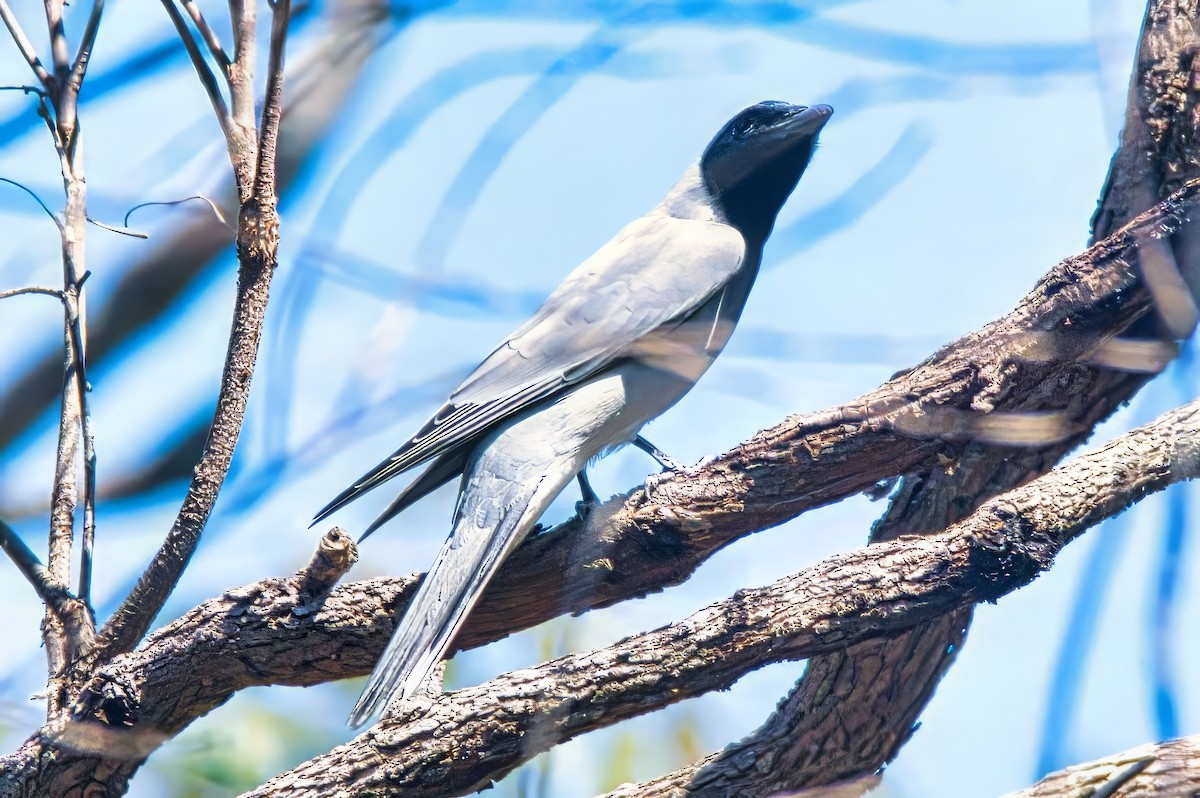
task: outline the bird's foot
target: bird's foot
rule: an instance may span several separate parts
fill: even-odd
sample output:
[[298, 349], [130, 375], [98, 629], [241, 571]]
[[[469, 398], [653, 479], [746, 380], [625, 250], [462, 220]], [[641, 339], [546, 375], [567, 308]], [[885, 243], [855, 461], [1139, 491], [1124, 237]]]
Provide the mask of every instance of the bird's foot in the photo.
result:
[[577, 476], [578, 482], [582, 496], [581, 500], [576, 502], [575, 507], [576, 512], [581, 520], [585, 519], [593, 507], [601, 503], [601, 501], [598, 495], [591, 486], [586, 475], [586, 470], [581, 470]]
[[639, 434], [634, 438], [633, 443], [636, 447], [648, 454], [662, 466], [664, 472], [669, 471], [684, 471], [686, 467], [681, 463], [665, 453]]

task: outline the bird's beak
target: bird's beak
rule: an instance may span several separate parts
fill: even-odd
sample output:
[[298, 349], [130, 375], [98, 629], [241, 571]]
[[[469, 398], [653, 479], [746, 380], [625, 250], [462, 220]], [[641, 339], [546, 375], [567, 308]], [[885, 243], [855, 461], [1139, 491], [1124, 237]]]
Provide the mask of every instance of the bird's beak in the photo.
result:
[[788, 138], [799, 135], [813, 136], [819, 132], [827, 122], [834, 111], [831, 106], [822, 104], [804, 108], [785, 118], [779, 125], [779, 131], [783, 137]]

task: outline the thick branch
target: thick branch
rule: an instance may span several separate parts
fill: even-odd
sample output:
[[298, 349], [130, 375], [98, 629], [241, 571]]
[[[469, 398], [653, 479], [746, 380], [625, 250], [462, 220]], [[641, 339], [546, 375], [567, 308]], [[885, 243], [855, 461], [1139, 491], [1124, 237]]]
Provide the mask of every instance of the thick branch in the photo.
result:
[[629, 638], [603, 650], [565, 657], [424, 703], [417, 702], [356, 739], [273, 780], [248, 795], [370, 795], [439, 796], [464, 794], [481, 788], [529, 758], [579, 734], [713, 690], [725, 689], [747, 672], [772, 662], [800, 659], [872, 637], [888, 635], [970, 604], [994, 600], [1028, 583], [1050, 566], [1060, 549], [1092, 525], [1123, 510], [1147, 494], [1200, 474], [1200, 405], [1198, 401], [1171, 412], [1032, 483], [988, 503], [968, 519], [939, 535], [886, 542], [837, 556], [766, 587], [742, 591], [675, 624]]
[[1076, 765], [1048, 775], [1029, 788], [1010, 794], [1005, 798], [1139, 798], [1194, 798], [1200, 778], [1200, 736], [1193, 736], [1155, 745], [1145, 745], [1089, 763]]
[[[759, 729], [725, 750], [641, 787], [648, 794], [695, 785], [696, 790], [742, 796], [766, 796], [876, 771], [893, 758], [916, 728], [915, 722], [963, 645], [972, 614], [969, 609], [941, 617], [888, 640], [871, 641], [810, 660], [800, 681]], [[1198, 175], [1195, 142], [1196, 77], [1193, 62], [1197, 35], [1194, 2], [1155, 0], [1149, 5], [1133, 76], [1126, 124], [1093, 225], [1096, 241]], [[873, 530], [872, 540], [886, 540], [902, 534], [934, 534], [973, 510], [979, 503], [1045, 472], [1079, 440], [1074, 436], [1050, 445], [1015, 451], [974, 443], [942, 452], [948, 467], [922, 467], [903, 477], [888, 512]], [[1112, 340], [1090, 358], [1100, 369], [1080, 369], [1050, 391], [1012, 394], [996, 403], [997, 409], [1036, 411], [1069, 406], [1082, 427], [1089, 427], [1127, 401], [1176, 351], [1170, 340]], [[1127, 334], [1156, 329], [1156, 321], [1176, 337], [1189, 335], [1197, 316], [1192, 286], [1200, 285], [1194, 227], [1170, 241], [1144, 242], [1138, 264], [1158, 310], [1133, 324]]]

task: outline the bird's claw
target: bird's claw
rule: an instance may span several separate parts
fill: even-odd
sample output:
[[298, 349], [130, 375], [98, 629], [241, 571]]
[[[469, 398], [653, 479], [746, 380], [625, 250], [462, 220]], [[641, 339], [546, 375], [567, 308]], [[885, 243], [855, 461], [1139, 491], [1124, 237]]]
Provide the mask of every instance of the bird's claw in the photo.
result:
[[699, 473], [713, 458], [705, 457], [692, 466], [686, 466], [672, 459], [670, 466], [655, 474], [648, 475], [644, 482], [644, 490], [646, 501], [650, 501], [652, 492], [660, 485], [668, 481], [676, 475], [687, 476], [693, 476]]

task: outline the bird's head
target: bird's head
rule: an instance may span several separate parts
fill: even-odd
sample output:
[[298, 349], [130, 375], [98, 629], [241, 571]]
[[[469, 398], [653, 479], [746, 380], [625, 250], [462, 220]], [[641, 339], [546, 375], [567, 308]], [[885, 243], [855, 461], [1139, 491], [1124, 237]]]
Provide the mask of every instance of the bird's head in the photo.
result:
[[729, 223], [738, 229], [750, 244], [761, 244], [769, 235], [779, 211], [799, 180], [813, 154], [818, 135], [834, 110], [829, 105], [798, 106], [776, 101], [765, 101], [744, 109], [723, 126], [705, 150], [700, 161], [700, 171], [706, 187]]

